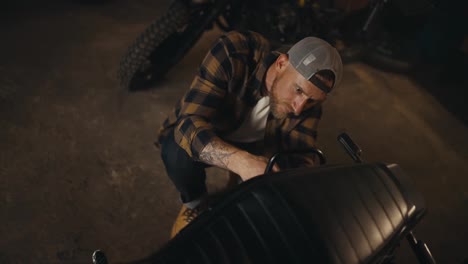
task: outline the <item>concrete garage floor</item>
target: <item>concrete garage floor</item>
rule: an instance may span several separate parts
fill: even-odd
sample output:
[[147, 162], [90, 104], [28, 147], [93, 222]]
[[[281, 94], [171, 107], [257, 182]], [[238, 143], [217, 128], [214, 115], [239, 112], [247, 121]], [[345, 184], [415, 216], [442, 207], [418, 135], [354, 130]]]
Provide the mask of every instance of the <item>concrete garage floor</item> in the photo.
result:
[[[116, 74], [119, 61], [126, 48], [141, 31], [167, 7], [168, 2], [115, 0], [101, 5], [81, 4], [52, 1], [11, 6], [1, 18], [0, 67], [0, 263], [90, 263], [92, 250], [102, 248], [114, 263], [134, 260], [154, 252], [167, 241], [172, 223], [179, 209], [177, 193], [165, 174], [158, 152], [152, 145], [159, 126], [176, 101], [188, 87], [198, 63], [220, 32], [215, 30], [207, 32], [186, 58], [153, 91], [129, 94], [119, 92]], [[468, 128], [446, 109], [423, 87], [407, 76], [383, 72], [363, 64], [346, 65], [343, 83], [327, 102], [319, 136], [319, 147], [325, 151], [331, 163], [351, 163], [335, 139], [339, 132], [347, 131], [360, 145], [367, 160], [399, 163], [412, 178], [425, 197], [429, 212], [414, 232], [428, 243], [438, 263], [462, 263], [468, 256]], [[222, 185], [227, 173], [213, 168], [209, 173], [210, 186], [215, 189]], [[415, 259], [404, 242], [398, 257], [399, 263], [414, 263]]]

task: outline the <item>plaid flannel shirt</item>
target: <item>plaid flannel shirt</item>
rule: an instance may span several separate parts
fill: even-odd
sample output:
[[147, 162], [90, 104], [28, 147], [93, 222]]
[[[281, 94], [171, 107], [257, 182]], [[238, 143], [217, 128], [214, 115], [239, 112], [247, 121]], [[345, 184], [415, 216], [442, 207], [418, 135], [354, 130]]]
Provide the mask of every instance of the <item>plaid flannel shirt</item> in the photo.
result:
[[[270, 43], [258, 33], [234, 31], [220, 37], [204, 59], [189, 89], [162, 125], [157, 144], [169, 133], [173, 132], [176, 143], [187, 152], [189, 156], [197, 160], [204, 147], [215, 137], [223, 138], [223, 136], [235, 131], [242, 123], [243, 119], [262, 97], [267, 95], [264, 79], [267, 70], [280, 54], [270, 50]], [[307, 108], [299, 116], [291, 115], [283, 119], [274, 119], [270, 112], [265, 130], [264, 145], [266, 149], [264, 153], [267, 157], [279, 151], [304, 149], [310, 147], [314, 147], [317, 134], [317, 127], [322, 111], [320, 103]], [[312, 159], [301, 156], [306, 163], [313, 164]]]

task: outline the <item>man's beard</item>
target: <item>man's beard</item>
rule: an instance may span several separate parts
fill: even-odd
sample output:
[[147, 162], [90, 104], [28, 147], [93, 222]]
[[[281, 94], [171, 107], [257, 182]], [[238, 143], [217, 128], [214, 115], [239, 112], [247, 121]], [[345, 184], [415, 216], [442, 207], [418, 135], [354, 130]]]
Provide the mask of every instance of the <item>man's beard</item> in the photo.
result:
[[277, 88], [278, 90], [277, 84], [280, 78], [276, 77], [275, 78], [272, 85], [270, 96], [270, 110], [273, 116], [277, 119], [283, 119], [287, 117], [288, 115], [288, 113], [283, 112], [279, 111], [279, 107], [281, 103], [279, 100], [277, 93]]

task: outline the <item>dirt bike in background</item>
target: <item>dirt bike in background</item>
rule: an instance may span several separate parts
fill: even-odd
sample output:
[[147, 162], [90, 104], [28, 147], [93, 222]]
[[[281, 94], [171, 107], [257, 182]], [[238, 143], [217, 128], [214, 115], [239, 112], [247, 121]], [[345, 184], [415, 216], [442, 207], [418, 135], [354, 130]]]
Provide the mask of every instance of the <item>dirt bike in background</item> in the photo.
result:
[[371, 58], [374, 63], [405, 71], [409, 66], [396, 60], [393, 53], [399, 44], [396, 38], [382, 29], [380, 19], [386, 12], [390, 3], [398, 2], [398, 10], [405, 9], [414, 13], [415, 8], [420, 13], [433, 5], [429, 0], [411, 1], [413, 7], [402, 0], [359, 0], [363, 7], [353, 11], [349, 8], [350, 0], [206, 0], [173, 0], [165, 13], [146, 28], [128, 49], [121, 61], [119, 69], [120, 86], [131, 91], [149, 88], [154, 82], [159, 80], [176, 64], [180, 61], [201, 36], [203, 32], [217, 26], [224, 31], [237, 30], [251, 30], [261, 33], [271, 41], [274, 48], [286, 48], [306, 36], [317, 36], [326, 40], [336, 47], [340, 52], [345, 63], [365, 57]]

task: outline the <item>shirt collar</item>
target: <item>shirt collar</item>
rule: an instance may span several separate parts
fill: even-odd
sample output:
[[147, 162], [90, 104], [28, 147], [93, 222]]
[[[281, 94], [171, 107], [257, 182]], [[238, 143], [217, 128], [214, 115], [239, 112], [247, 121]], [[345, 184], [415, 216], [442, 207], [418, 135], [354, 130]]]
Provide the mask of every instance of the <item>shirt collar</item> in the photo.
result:
[[280, 53], [276, 51], [273, 51], [268, 53], [260, 64], [256, 71], [253, 75], [251, 80], [250, 85], [253, 89], [254, 93], [254, 97], [258, 100], [262, 97], [266, 96], [267, 95], [267, 91], [265, 85], [265, 76], [268, 69], [274, 62], [279, 56], [282, 53]]

